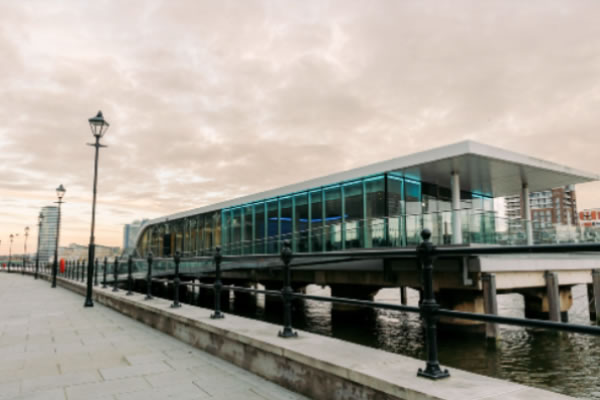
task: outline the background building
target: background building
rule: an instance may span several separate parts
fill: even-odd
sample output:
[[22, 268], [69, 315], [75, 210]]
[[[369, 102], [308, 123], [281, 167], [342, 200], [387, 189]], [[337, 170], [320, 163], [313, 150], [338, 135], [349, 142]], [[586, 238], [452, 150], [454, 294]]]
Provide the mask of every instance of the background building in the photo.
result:
[[[59, 255], [59, 258], [63, 258], [66, 260], [86, 260], [88, 256], [88, 246], [73, 243], [65, 247], [59, 247], [58, 251]], [[120, 254], [120, 247], [115, 247], [106, 246], [95, 244], [95, 256], [101, 261], [104, 257], [113, 258]]]
[[40, 250], [39, 248], [40, 262], [44, 263], [53, 259], [56, 242], [57, 225], [58, 215], [58, 207], [54, 206], [47, 206], [40, 209], [43, 216], [43, 220], [40, 232]]
[[[550, 228], [557, 225], [577, 225], [578, 218], [576, 200], [576, 194], [574, 185], [568, 185], [566, 186], [537, 192], [533, 192], [529, 194], [531, 212], [530, 218], [534, 228], [539, 229]], [[515, 223], [521, 224], [523, 202], [520, 195], [506, 197], [505, 202], [506, 216]]]
[[141, 220], [136, 220], [129, 224], [125, 224], [123, 230], [123, 244], [122, 246], [124, 250], [131, 249], [135, 248], [136, 244], [135, 240], [139, 231], [148, 221], [148, 219], [143, 219]]
[[586, 209], [579, 212], [579, 223], [581, 227], [586, 228], [600, 227], [600, 208], [593, 209]]

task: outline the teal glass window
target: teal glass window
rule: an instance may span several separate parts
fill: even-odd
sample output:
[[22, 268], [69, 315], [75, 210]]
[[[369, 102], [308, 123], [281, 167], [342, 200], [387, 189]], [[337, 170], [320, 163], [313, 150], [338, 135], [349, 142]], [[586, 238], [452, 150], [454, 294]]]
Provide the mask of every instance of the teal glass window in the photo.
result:
[[341, 187], [338, 185], [324, 189], [325, 197], [325, 247], [327, 251], [337, 250], [341, 250], [342, 246], [342, 210]]
[[253, 205], [247, 205], [243, 207], [244, 220], [243, 218], [243, 244], [242, 248], [243, 250], [243, 254], [249, 254], [253, 253]]
[[404, 245], [404, 227], [403, 223], [404, 219], [404, 180], [402, 177], [392, 174], [388, 174], [388, 191], [387, 195], [388, 219], [388, 241], [390, 246], [399, 247]]
[[345, 216], [344, 220], [345, 240], [345, 249], [360, 248], [364, 246], [364, 232], [363, 228], [364, 222], [363, 185], [363, 181], [356, 181], [354, 182], [350, 182], [343, 185], [344, 203], [344, 212]]
[[422, 214], [421, 191], [421, 183], [410, 179], [405, 179], [405, 204], [406, 214], [405, 219], [406, 241], [406, 245], [415, 245], [420, 243], [420, 233], [422, 225]]
[[255, 224], [254, 226], [255, 236], [253, 253], [258, 254], [262, 254], [266, 253], [266, 243], [265, 206], [264, 202], [254, 204]]
[[309, 209], [308, 200], [308, 193], [301, 193], [294, 196], [295, 210], [294, 216], [295, 220], [294, 233], [295, 251], [300, 252], [308, 252], [308, 241], [309, 217], [308, 213]]
[[231, 210], [231, 235], [230, 254], [238, 255], [241, 254], [241, 228], [242, 230], [241, 221], [241, 207], [237, 207]]
[[280, 215], [280, 232], [281, 236], [280, 239], [281, 241], [288, 240], [292, 241], [293, 223], [293, 219], [292, 196], [282, 197], [280, 200], [280, 208], [281, 206]]
[[385, 246], [386, 242], [385, 207], [385, 184], [384, 175], [371, 178], [365, 179], [366, 220], [367, 226], [365, 230], [365, 247], [369, 248], [374, 247], [380, 247]]
[[311, 252], [316, 252], [323, 251], [323, 228], [324, 224], [323, 215], [322, 192], [321, 190], [317, 190], [309, 192], [310, 200], [310, 217], [309, 221], [310, 225], [310, 241], [309, 243]]
[[279, 203], [277, 199], [267, 201], [267, 253], [278, 253], [279, 236], [278, 238], [279, 226]]

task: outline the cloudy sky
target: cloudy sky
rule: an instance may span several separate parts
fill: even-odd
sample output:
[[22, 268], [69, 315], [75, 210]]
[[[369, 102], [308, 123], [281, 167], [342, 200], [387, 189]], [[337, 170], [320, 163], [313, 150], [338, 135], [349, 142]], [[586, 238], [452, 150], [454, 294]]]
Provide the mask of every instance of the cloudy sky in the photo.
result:
[[[600, 174], [600, 2], [594, 1], [324, 1], [182, 1], [135, 0], [118, 1], [0, 0], [0, 254], [8, 253], [8, 234], [21, 233], [13, 248], [22, 250], [24, 226], [35, 226], [39, 208], [55, 201], [55, 189], [61, 182], [67, 189], [60, 244], [88, 243], [91, 214], [93, 151], [87, 119], [101, 109], [110, 125], [100, 157], [96, 243], [120, 246], [123, 224], [142, 217], [156, 217], [466, 139], [471, 139]], [[579, 208], [600, 207], [600, 184], [578, 185]], [[27, 245], [35, 249], [36, 228]]]

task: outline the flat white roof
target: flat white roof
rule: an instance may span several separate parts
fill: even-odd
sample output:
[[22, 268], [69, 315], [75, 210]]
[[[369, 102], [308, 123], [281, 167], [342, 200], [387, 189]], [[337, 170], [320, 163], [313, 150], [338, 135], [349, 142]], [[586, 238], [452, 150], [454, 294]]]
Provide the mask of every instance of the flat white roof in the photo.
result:
[[455, 170], [460, 176], [460, 184], [461, 190], [486, 194], [496, 198], [520, 193], [522, 183], [527, 183], [531, 192], [573, 184], [582, 183], [600, 180], [599, 175], [581, 171], [554, 163], [468, 140], [416, 153], [294, 184], [190, 210], [151, 220], [148, 224], [175, 219], [298, 192], [386, 172], [396, 172], [406, 177], [450, 188], [450, 173]]

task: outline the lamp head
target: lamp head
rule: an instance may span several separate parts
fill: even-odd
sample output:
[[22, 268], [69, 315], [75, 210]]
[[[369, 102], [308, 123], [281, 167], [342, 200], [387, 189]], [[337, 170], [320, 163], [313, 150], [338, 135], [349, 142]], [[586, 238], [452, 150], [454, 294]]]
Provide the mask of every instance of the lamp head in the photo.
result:
[[63, 197], [66, 191], [66, 190], [61, 183], [60, 186], [56, 189], [56, 193], [59, 200], [61, 200]]
[[98, 111], [97, 115], [94, 117], [88, 119], [92, 133], [95, 137], [100, 138], [104, 136], [109, 127], [109, 123], [104, 120], [102, 112]]

